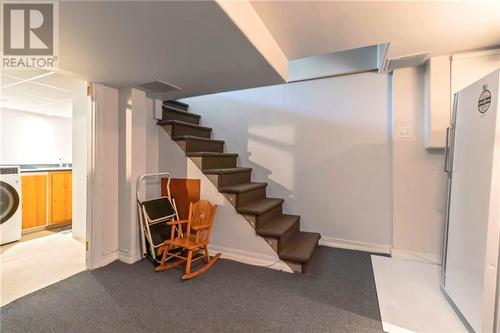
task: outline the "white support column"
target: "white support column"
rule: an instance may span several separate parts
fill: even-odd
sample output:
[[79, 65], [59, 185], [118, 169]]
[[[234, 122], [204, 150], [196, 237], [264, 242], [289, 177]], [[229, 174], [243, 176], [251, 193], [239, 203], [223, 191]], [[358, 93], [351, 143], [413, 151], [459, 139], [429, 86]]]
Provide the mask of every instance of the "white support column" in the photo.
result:
[[[138, 214], [136, 200], [136, 183], [139, 176], [147, 172], [158, 171], [158, 150], [156, 128], [154, 117], [154, 101], [146, 97], [143, 91], [134, 88], [120, 89], [120, 201], [119, 260], [129, 263], [133, 263], [141, 258]], [[154, 135], [149, 133], [154, 130]], [[156, 190], [159, 191], [159, 185]]]

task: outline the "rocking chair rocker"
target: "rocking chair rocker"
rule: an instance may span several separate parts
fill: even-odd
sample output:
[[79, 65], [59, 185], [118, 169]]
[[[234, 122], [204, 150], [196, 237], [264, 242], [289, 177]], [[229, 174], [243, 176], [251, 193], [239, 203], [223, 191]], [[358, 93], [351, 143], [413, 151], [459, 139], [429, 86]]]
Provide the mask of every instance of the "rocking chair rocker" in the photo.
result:
[[[182, 278], [184, 280], [193, 278], [207, 271], [215, 262], [220, 257], [221, 253], [218, 253], [214, 256], [210, 257], [208, 250], [208, 246], [212, 227], [214, 222], [217, 207], [212, 205], [207, 200], [202, 200], [195, 203], [190, 203], [188, 220], [174, 221], [167, 222], [168, 225], [172, 226], [171, 231], [171, 237], [160, 247], [159, 251], [162, 255], [161, 264], [154, 269], [158, 272], [181, 265], [182, 263], [186, 262], [185, 272]], [[191, 263], [204, 258], [207, 263], [195, 271], [191, 272]], [[169, 251], [172, 249], [177, 249], [182, 248], [186, 249], [181, 253], [173, 253]], [[181, 227], [185, 224], [187, 225], [186, 232], [182, 233], [182, 228], [174, 228]], [[168, 263], [166, 262], [173, 258], [177, 258], [175, 262]], [[187, 256], [182, 256], [183, 253], [187, 253]]]

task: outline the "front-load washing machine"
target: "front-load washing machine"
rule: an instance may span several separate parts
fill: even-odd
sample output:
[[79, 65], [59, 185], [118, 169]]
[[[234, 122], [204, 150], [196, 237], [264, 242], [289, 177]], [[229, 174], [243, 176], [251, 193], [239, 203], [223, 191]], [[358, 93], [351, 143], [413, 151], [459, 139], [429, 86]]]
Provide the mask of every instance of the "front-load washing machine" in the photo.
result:
[[18, 166], [0, 166], [0, 244], [8, 243], [19, 240], [21, 238], [22, 216], [21, 185], [20, 171]]

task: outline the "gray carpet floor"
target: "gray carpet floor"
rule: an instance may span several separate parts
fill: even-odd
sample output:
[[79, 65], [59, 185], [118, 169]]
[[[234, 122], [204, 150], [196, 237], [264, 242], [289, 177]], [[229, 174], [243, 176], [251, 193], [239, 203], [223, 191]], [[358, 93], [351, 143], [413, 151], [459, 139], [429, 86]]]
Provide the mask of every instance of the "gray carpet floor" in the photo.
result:
[[267, 332], [382, 332], [371, 259], [369, 253], [319, 247], [314, 256], [306, 274], [292, 274], [222, 259], [203, 275], [188, 281], [181, 281], [182, 270], [178, 269], [155, 273], [151, 264], [145, 260], [129, 265], [120, 262], [116, 262], [97, 270], [83, 272], [17, 300], [1, 308], [1, 332], [93, 332]]

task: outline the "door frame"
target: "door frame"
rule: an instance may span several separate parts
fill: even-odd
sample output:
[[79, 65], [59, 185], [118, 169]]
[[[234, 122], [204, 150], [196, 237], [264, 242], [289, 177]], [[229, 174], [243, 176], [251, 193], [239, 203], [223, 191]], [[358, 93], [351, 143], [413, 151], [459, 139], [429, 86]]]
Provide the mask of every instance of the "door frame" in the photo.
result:
[[[118, 259], [118, 223], [119, 205], [118, 196], [119, 190], [118, 185], [119, 163], [119, 133], [118, 90], [98, 83], [89, 83], [88, 88], [88, 126], [87, 193], [86, 242], [86, 261], [87, 269], [94, 269], [108, 264]], [[117, 177], [112, 181], [110, 175]]]
[[92, 269], [96, 267], [95, 252], [90, 244], [93, 244], [94, 229], [93, 224], [94, 220], [93, 216], [94, 212], [94, 207], [92, 198], [93, 188], [93, 177], [95, 170], [95, 109], [92, 91], [93, 87], [91, 83], [87, 83], [87, 88], [87, 157], [86, 194], [86, 238], [85, 242], [86, 256], [86, 269]]

